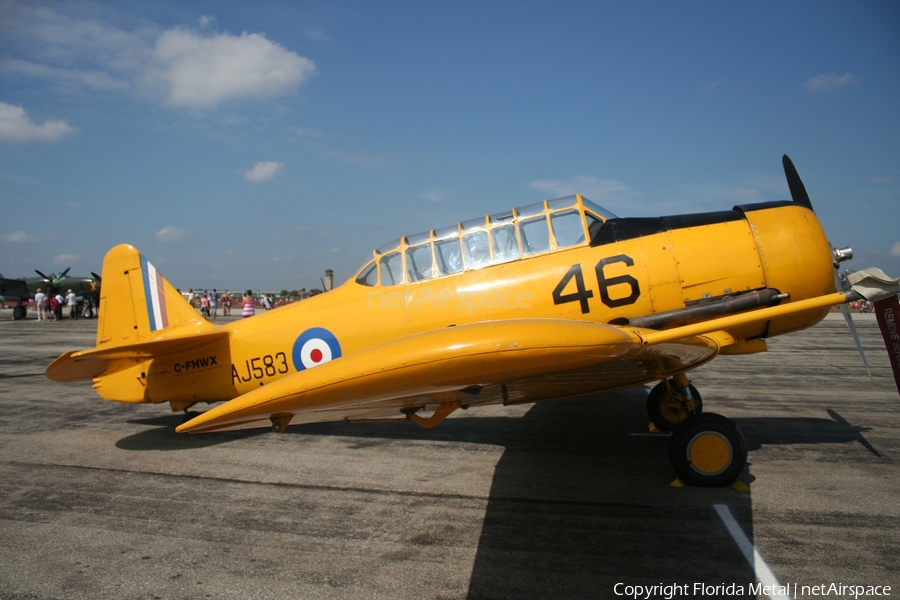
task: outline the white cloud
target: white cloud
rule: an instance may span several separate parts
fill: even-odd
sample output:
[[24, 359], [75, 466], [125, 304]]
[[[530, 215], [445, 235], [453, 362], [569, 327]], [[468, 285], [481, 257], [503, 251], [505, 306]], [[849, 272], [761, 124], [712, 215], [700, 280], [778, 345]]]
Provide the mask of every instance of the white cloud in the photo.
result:
[[40, 125], [32, 121], [23, 108], [0, 102], [0, 141], [15, 142], [54, 142], [62, 136], [74, 132], [75, 128], [61, 120], [46, 121]]
[[435, 189], [428, 189], [419, 194], [419, 198], [432, 202], [438, 203], [442, 201], [446, 194], [445, 190]]
[[270, 98], [293, 93], [315, 72], [315, 63], [257, 33], [243, 33], [237, 36], [216, 31], [216, 18], [211, 15], [202, 15], [191, 28], [174, 27], [164, 30], [155, 23], [134, 19], [127, 28], [111, 25], [102, 7], [64, 3], [48, 5], [12, 1], [5, 9], [0, 24], [0, 37], [6, 44], [6, 51], [0, 61], [0, 75], [25, 77], [44, 81], [67, 93], [86, 91], [144, 94], [147, 99], [175, 107], [210, 108], [230, 99], [251, 98]]
[[252, 182], [263, 182], [273, 179], [280, 171], [284, 165], [283, 163], [269, 161], [267, 162], [259, 162], [250, 170], [244, 173], [245, 179]]
[[805, 88], [809, 91], [814, 92], [818, 92], [827, 91], [848, 86], [855, 86], [860, 83], [852, 73], [847, 73], [840, 75], [829, 73], [825, 74], [821, 74], [808, 80], [805, 84]]
[[324, 30], [318, 29], [307, 31], [306, 37], [311, 40], [316, 41], [322, 42], [326, 42], [330, 41], [330, 37]]
[[166, 243], [171, 242], [178, 242], [186, 238], [189, 234], [188, 230], [183, 229], [172, 226], [166, 226], [155, 233], [155, 238], [157, 241]]
[[165, 30], [156, 41], [151, 67], [141, 78], [143, 83], [162, 92], [166, 104], [179, 107], [198, 108], [212, 107], [224, 101], [237, 98], [268, 98], [292, 93], [311, 76], [315, 69], [313, 62], [269, 40], [261, 34], [249, 33], [233, 36], [227, 33], [204, 37], [183, 29]]
[[143, 22], [128, 31], [104, 23], [103, 9], [87, 6], [76, 7], [72, 4], [60, 3], [53, 7], [29, 2], [11, 2], [4, 12], [4, 19], [0, 19], [0, 37], [10, 43], [16, 57], [0, 60], [0, 73], [26, 76], [44, 80], [70, 91], [85, 88], [105, 90], [131, 89], [133, 76], [146, 64], [151, 54], [153, 41], [158, 35], [159, 30], [155, 25]]
[[20, 75], [52, 83], [69, 91], [83, 88], [101, 91], [119, 91], [131, 89], [131, 83], [99, 69], [74, 69], [54, 66], [18, 59], [5, 59], [0, 62], [0, 73], [8, 76], [15, 75]]
[[900, 241], [896, 242], [895, 242], [891, 249], [890, 254], [892, 256], [900, 256]]
[[53, 261], [56, 266], [67, 266], [81, 261], [81, 257], [76, 255], [70, 254], [63, 254], [55, 257]]
[[16, 231], [1, 235], [0, 239], [5, 242], [14, 243], [30, 243], [39, 241], [39, 238], [22, 231]]

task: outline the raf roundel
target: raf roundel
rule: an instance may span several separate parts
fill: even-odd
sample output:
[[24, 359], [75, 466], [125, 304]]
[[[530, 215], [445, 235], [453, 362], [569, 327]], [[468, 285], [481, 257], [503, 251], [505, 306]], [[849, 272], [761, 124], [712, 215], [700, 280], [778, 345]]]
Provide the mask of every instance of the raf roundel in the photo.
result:
[[298, 372], [328, 362], [341, 356], [341, 349], [337, 338], [329, 331], [323, 328], [312, 328], [302, 333], [294, 343], [292, 353], [293, 365]]

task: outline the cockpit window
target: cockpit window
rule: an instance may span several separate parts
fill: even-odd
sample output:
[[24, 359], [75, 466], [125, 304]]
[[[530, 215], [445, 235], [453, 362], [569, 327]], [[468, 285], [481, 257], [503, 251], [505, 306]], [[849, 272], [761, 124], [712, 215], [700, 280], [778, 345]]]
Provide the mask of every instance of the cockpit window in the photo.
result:
[[551, 214], [551, 222], [554, 235], [556, 239], [558, 248], [564, 248], [576, 245], [585, 241], [584, 227], [580, 212], [576, 210], [570, 210]]
[[494, 258], [494, 263], [502, 263], [514, 260], [519, 257], [519, 246], [514, 223], [497, 227], [491, 230], [491, 234], [493, 242]]
[[485, 218], [483, 217], [481, 218], [468, 220], [461, 223], [463, 231], [469, 231], [482, 228], [485, 226]]
[[380, 278], [382, 286], [396, 285], [403, 283], [402, 257], [399, 252], [392, 252], [382, 257], [380, 261]]
[[430, 242], [422, 245], [409, 248], [406, 252], [406, 260], [408, 277], [408, 281], [413, 282], [428, 280], [433, 278], [432, 266], [433, 262], [432, 257], [432, 248]]
[[357, 283], [367, 286], [375, 286], [377, 283], [377, 264], [373, 261], [372, 261], [362, 269], [356, 280]]
[[507, 211], [509, 212], [499, 213], [489, 217], [491, 225], [495, 224], [511, 222], [514, 217], [512, 211]]
[[430, 231], [406, 237], [406, 242], [409, 246], [413, 246], [428, 240], [430, 239]]
[[435, 255], [439, 272], [441, 276], [457, 273], [463, 270], [463, 263], [460, 242], [460, 238], [451, 238], [444, 240], [438, 241], [434, 243]]
[[380, 254], [384, 254], [399, 247], [401, 240], [397, 239], [379, 248], [375, 251]]
[[465, 266], [469, 269], [478, 269], [491, 263], [491, 257], [487, 231], [480, 231], [475, 231], [465, 234], [463, 238], [463, 245], [465, 260]]
[[593, 240], [594, 236], [599, 232], [600, 228], [602, 228], [604, 221], [595, 215], [590, 212], [585, 211], [586, 224], [588, 228], [588, 239]]
[[544, 203], [540, 202], [522, 207], [516, 209], [517, 216], [520, 218], [527, 217], [535, 215], [540, 214], [544, 211]]
[[612, 219], [618, 218], [618, 216], [611, 212], [603, 208], [591, 201], [587, 199], [582, 197], [582, 202], [587, 210], [591, 211], [598, 215], [605, 221]]
[[550, 250], [549, 233], [546, 216], [541, 216], [525, 220], [519, 222], [519, 226], [522, 243], [523, 254], [527, 256], [533, 255], [545, 252]]
[[577, 203], [577, 195], [571, 195], [565, 197], [547, 201], [549, 210], [557, 210], [565, 208], [574, 207]]
[[458, 235], [459, 229], [458, 225], [454, 223], [454, 225], [435, 230], [434, 231], [434, 239], [438, 240], [443, 239], [447, 237], [454, 237]]
[[508, 211], [465, 221], [446, 227], [398, 239], [378, 249], [375, 253], [375, 260], [366, 264], [356, 278], [357, 283], [368, 286], [378, 285], [387, 286], [416, 282], [516, 260], [520, 258], [585, 244], [608, 220], [618, 218], [613, 213], [578, 195], [534, 203]]

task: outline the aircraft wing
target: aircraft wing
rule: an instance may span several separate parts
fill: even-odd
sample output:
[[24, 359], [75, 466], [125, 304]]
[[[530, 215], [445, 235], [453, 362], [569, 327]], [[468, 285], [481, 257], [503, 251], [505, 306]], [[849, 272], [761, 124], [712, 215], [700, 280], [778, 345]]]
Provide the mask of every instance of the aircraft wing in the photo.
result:
[[29, 299], [34, 296], [28, 292], [26, 281], [19, 279], [12, 279], [0, 278], [0, 296], [7, 300], [13, 299], [17, 299], [21, 300], [25, 299]]
[[[700, 336], [648, 345], [642, 333], [650, 330], [557, 319], [525, 319], [476, 323], [417, 334], [379, 345], [286, 377], [220, 405], [178, 427], [177, 431], [190, 433], [272, 426], [272, 418], [297, 423], [343, 420], [349, 421], [397, 418], [420, 409], [450, 412], [457, 407], [496, 403], [527, 403], [631, 386], [704, 363], [717, 355], [721, 343], [713, 336]], [[421, 425], [430, 426], [428, 419], [415, 418]]]
[[[394, 340], [288, 376], [222, 404], [177, 427], [176, 431], [192, 433], [262, 427], [276, 424], [383, 419], [416, 412], [420, 408], [435, 408], [435, 418], [458, 407], [496, 403], [530, 403], [628, 387], [694, 368], [714, 358], [722, 350], [738, 342], [727, 330], [746, 324], [812, 311], [847, 301], [845, 292], [834, 293], [663, 330], [555, 319], [528, 319], [482, 322], [426, 332]], [[413, 418], [426, 427], [441, 419]]]

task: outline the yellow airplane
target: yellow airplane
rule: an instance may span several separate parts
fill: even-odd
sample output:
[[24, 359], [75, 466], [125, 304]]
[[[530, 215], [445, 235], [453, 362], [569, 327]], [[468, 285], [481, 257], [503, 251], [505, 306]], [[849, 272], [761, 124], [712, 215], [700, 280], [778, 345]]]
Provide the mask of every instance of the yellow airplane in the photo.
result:
[[850, 250], [832, 250], [796, 172], [786, 155], [783, 162], [794, 201], [768, 202], [717, 212], [654, 218], [619, 218], [579, 195], [551, 200], [401, 238], [376, 250], [358, 274], [331, 292], [257, 316], [217, 326], [203, 319], [133, 246], [119, 244], [105, 256], [96, 348], [64, 353], [46, 369], [50, 380], [65, 382], [91, 379], [101, 398], [122, 402], [169, 403], [173, 410], [185, 410], [199, 402], [226, 402], [181, 424], [176, 431], [192, 433], [263, 427], [280, 433], [290, 424], [330, 421], [363, 422], [405, 419], [430, 428], [458, 409], [479, 405], [533, 403], [658, 382], [648, 396], [648, 413], [657, 430], [672, 431], [669, 460], [682, 481], [703, 486], [728, 485], [742, 472], [748, 456], [744, 439], [730, 419], [702, 411], [702, 400], [686, 373], [719, 355], [765, 352], [767, 338], [813, 326], [835, 305], [860, 297], [857, 292], [834, 283], [836, 262], [850, 257]]

